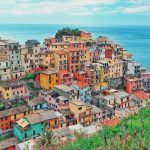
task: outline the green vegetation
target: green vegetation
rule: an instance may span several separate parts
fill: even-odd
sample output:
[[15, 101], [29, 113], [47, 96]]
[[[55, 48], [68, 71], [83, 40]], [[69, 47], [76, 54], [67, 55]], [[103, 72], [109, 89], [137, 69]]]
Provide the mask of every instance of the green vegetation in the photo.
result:
[[25, 80], [34, 79], [35, 78], [35, 74], [34, 73], [31, 73], [27, 74], [24, 78]]
[[69, 143], [59, 149], [64, 150], [98, 150], [96, 149], [103, 150], [149, 150], [150, 146], [150, 107], [140, 111], [139, 113], [129, 117], [129, 118], [122, 120], [121, 123], [114, 127], [105, 127], [98, 133], [92, 137], [88, 137], [84, 136], [85, 137], [80, 137], [73, 143]]
[[68, 27], [64, 28], [59, 30], [58, 31], [55, 36], [55, 37], [61, 41], [62, 39], [62, 37], [63, 35], [68, 36], [74, 36], [72, 35], [76, 36], [80, 36], [81, 31], [78, 29], [72, 29]]
[[52, 148], [55, 142], [56, 145], [56, 137], [55, 139], [54, 134], [51, 130], [47, 130], [43, 132], [37, 141], [36, 146], [38, 149], [41, 148], [48, 150], [46, 149], [51, 148]]
[[5, 109], [5, 105], [1, 102], [0, 103], [0, 111], [4, 110]]

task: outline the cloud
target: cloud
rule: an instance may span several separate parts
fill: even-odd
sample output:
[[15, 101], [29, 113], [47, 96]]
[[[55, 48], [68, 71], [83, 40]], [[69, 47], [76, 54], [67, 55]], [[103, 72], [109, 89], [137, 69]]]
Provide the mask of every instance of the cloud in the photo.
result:
[[150, 6], [140, 6], [138, 7], [132, 7], [126, 8], [125, 7], [124, 12], [128, 14], [143, 13], [150, 13]]
[[70, 14], [75, 15], [83, 15], [81, 16], [87, 15], [91, 15], [97, 12], [98, 9], [99, 11], [99, 8], [104, 6], [109, 5], [116, 3], [117, 0], [76, 0], [54, 0], [56, 1], [50, 0], [8, 0], [10, 1], [0, 2], [0, 10], [10, 10], [8, 11], [4, 11], [0, 14], [2, 15], [7, 14], [7, 15], [11, 13], [11, 14], [20, 15], [27, 15], [31, 14], [31, 15], [35, 14], [44, 15], [50, 15], [58, 13]]

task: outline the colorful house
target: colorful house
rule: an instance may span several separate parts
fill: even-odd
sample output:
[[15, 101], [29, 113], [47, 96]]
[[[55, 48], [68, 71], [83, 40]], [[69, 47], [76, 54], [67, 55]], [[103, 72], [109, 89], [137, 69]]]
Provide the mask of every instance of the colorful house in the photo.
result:
[[45, 38], [45, 43], [44, 41], [45, 46], [49, 49], [51, 45], [58, 42], [58, 40], [54, 37], [47, 37], [49, 38]]
[[3, 150], [16, 150], [16, 145], [18, 142], [19, 141], [15, 138], [14, 137], [4, 140], [0, 141], [0, 149]]
[[87, 40], [91, 39], [91, 33], [87, 32], [81, 31], [80, 35], [82, 39], [83, 40]]
[[145, 92], [149, 92], [150, 90], [150, 72], [146, 70], [148, 69], [145, 68], [141, 68], [141, 76], [144, 80], [144, 90]]
[[71, 87], [75, 89], [77, 92], [77, 96], [79, 97], [80, 101], [84, 102], [85, 103], [90, 103], [92, 99], [91, 98], [91, 90], [88, 84], [83, 82], [78, 82], [75, 84], [71, 85]]
[[61, 108], [61, 106], [65, 106], [68, 107], [69, 100], [67, 100], [69, 99], [63, 96], [60, 96], [58, 93], [51, 90], [40, 90], [38, 95], [40, 96], [38, 97], [41, 97], [45, 99], [45, 100], [48, 104], [48, 108], [52, 109], [53, 110], [60, 110]]
[[40, 84], [41, 88], [48, 89], [53, 89], [56, 84], [57, 86], [58, 80], [58, 71], [56, 69], [52, 68], [53, 69], [46, 70], [41, 72], [40, 75]]
[[72, 73], [76, 72], [80, 70], [80, 65], [81, 67], [80, 60], [81, 50], [78, 48], [68, 48], [65, 50], [67, 53], [67, 60], [68, 64], [67, 62], [68, 67], [67, 65], [68, 71], [70, 71]]
[[27, 102], [27, 105], [31, 107], [33, 111], [34, 110], [47, 109], [48, 106], [47, 103], [44, 99], [44, 98], [37, 97], [33, 99], [32, 99]]
[[19, 81], [15, 80], [17, 81], [2, 82], [0, 86], [0, 90], [5, 99], [13, 99], [17, 97], [22, 97], [20, 98], [28, 99], [29, 97], [29, 93], [28, 88], [25, 82], [23, 81]]
[[95, 48], [97, 47], [93, 47], [89, 49], [90, 53], [90, 62], [93, 63], [97, 63], [100, 59], [100, 51]]
[[58, 70], [67, 70], [67, 53], [64, 51], [56, 50], [54, 53], [55, 64], [54, 62], [55, 65], [55, 68]]
[[9, 58], [10, 54], [9, 56], [9, 50], [7, 48], [8, 45], [4, 42], [0, 41], [0, 81], [9, 80], [10, 78], [10, 69], [11, 71], [10, 66], [10, 56]]
[[68, 86], [64, 84], [59, 84], [61, 85], [57, 85], [54, 87], [54, 91], [58, 93], [60, 95], [67, 98], [69, 101], [76, 100], [77, 100], [77, 94], [75, 90], [71, 87]]
[[116, 60], [106, 59], [106, 60], [108, 63], [108, 74], [109, 84], [111, 88], [117, 88], [117, 89], [122, 86], [123, 82], [123, 62], [120, 60]]
[[96, 107], [95, 105], [91, 105], [93, 110], [93, 122], [100, 122], [110, 117], [110, 112], [108, 110], [101, 108]]
[[125, 77], [125, 82], [126, 92], [130, 94], [132, 94], [137, 91], [140, 91], [144, 89], [144, 82], [143, 78], [131, 77], [127, 77], [126, 79]]
[[72, 76], [70, 72], [66, 70], [59, 70], [58, 75], [58, 84], [64, 84], [68, 85], [72, 84]]
[[75, 118], [77, 119], [77, 124], [79, 124], [79, 123], [83, 125], [83, 126], [90, 125], [92, 123], [93, 119], [93, 114], [92, 116], [93, 112], [92, 107], [89, 105], [79, 101], [72, 101], [69, 103], [69, 107], [71, 111], [75, 114]]
[[28, 106], [24, 105], [22, 106], [21, 106], [9, 109], [2, 111], [1, 110], [0, 117], [0, 129], [3, 130], [11, 129], [13, 124], [13, 122], [15, 122], [20, 119], [24, 116], [30, 113], [31, 111], [31, 110]]
[[145, 108], [146, 106], [150, 106], [150, 98], [148, 94], [147, 94], [143, 91], [137, 91], [131, 96], [134, 103], [138, 105], [139, 108]]
[[30, 61], [30, 66], [28, 66], [32, 69], [31, 70], [35, 68], [39, 68], [39, 60], [40, 46], [40, 42], [39, 42], [36, 40], [27, 40], [29, 41], [25, 42], [25, 45], [28, 49], [28, 53], [31, 55], [28, 55], [28, 61]]
[[77, 124], [77, 119], [75, 118], [75, 114], [71, 111], [70, 110], [69, 106], [68, 108], [60, 109], [59, 112], [63, 115], [65, 119], [64, 118], [66, 126], [66, 127], [71, 126]]
[[51, 110], [47, 111], [45, 111], [40, 113], [28, 115], [24, 117], [15, 123], [13, 127], [13, 132], [15, 137], [21, 142], [25, 140], [29, 139], [33, 137], [39, 136], [44, 130], [45, 129], [55, 129], [63, 126], [64, 122], [62, 116], [63, 115], [58, 112], [55, 112]]
[[39, 54], [39, 66], [41, 67], [45, 67], [51, 69], [49, 68], [54, 68], [54, 61], [55, 63], [54, 58], [54, 53], [51, 51], [47, 51], [49, 52], [44, 52]]

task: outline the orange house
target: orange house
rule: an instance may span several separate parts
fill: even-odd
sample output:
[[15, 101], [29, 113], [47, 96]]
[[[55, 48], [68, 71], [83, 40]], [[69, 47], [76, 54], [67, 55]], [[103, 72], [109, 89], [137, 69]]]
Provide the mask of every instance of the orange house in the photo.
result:
[[30, 108], [28, 106], [24, 105], [22, 106], [21, 106], [5, 110], [0, 112], [0, 129], [3, 130], [11, 129], [12, 127], [12, 123], [15, 122], [20, 119], [24, 116], [30, 113]]
[[91, 33], [82, 31], [80, 34], [81, 37], [87, 39], [91, 38]]
[[69, 71], [65, 70], [60, 70], [58, 74], [58, 84], [64, 84], [68, 85], [72, 84], [72, 77]]

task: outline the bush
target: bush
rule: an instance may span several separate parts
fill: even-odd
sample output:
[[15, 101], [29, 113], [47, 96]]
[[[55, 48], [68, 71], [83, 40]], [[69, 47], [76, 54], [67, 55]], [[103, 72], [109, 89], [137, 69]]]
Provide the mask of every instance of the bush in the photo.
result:
[[55, 36], [59, 41], [62, 41], [62, 37], [63, 35], [68, 36], [74, 36], [72, 35], [76, 36], [80, 36], [81, 31], [78, 29], [72, 29], [68, 27], [58, 30]]
[[27, 74], [24, 78], [24, 79], [29, 80], [30, 79], [34, 79], [35, 78], [35, 74], [34, 73], [31, 73]]

